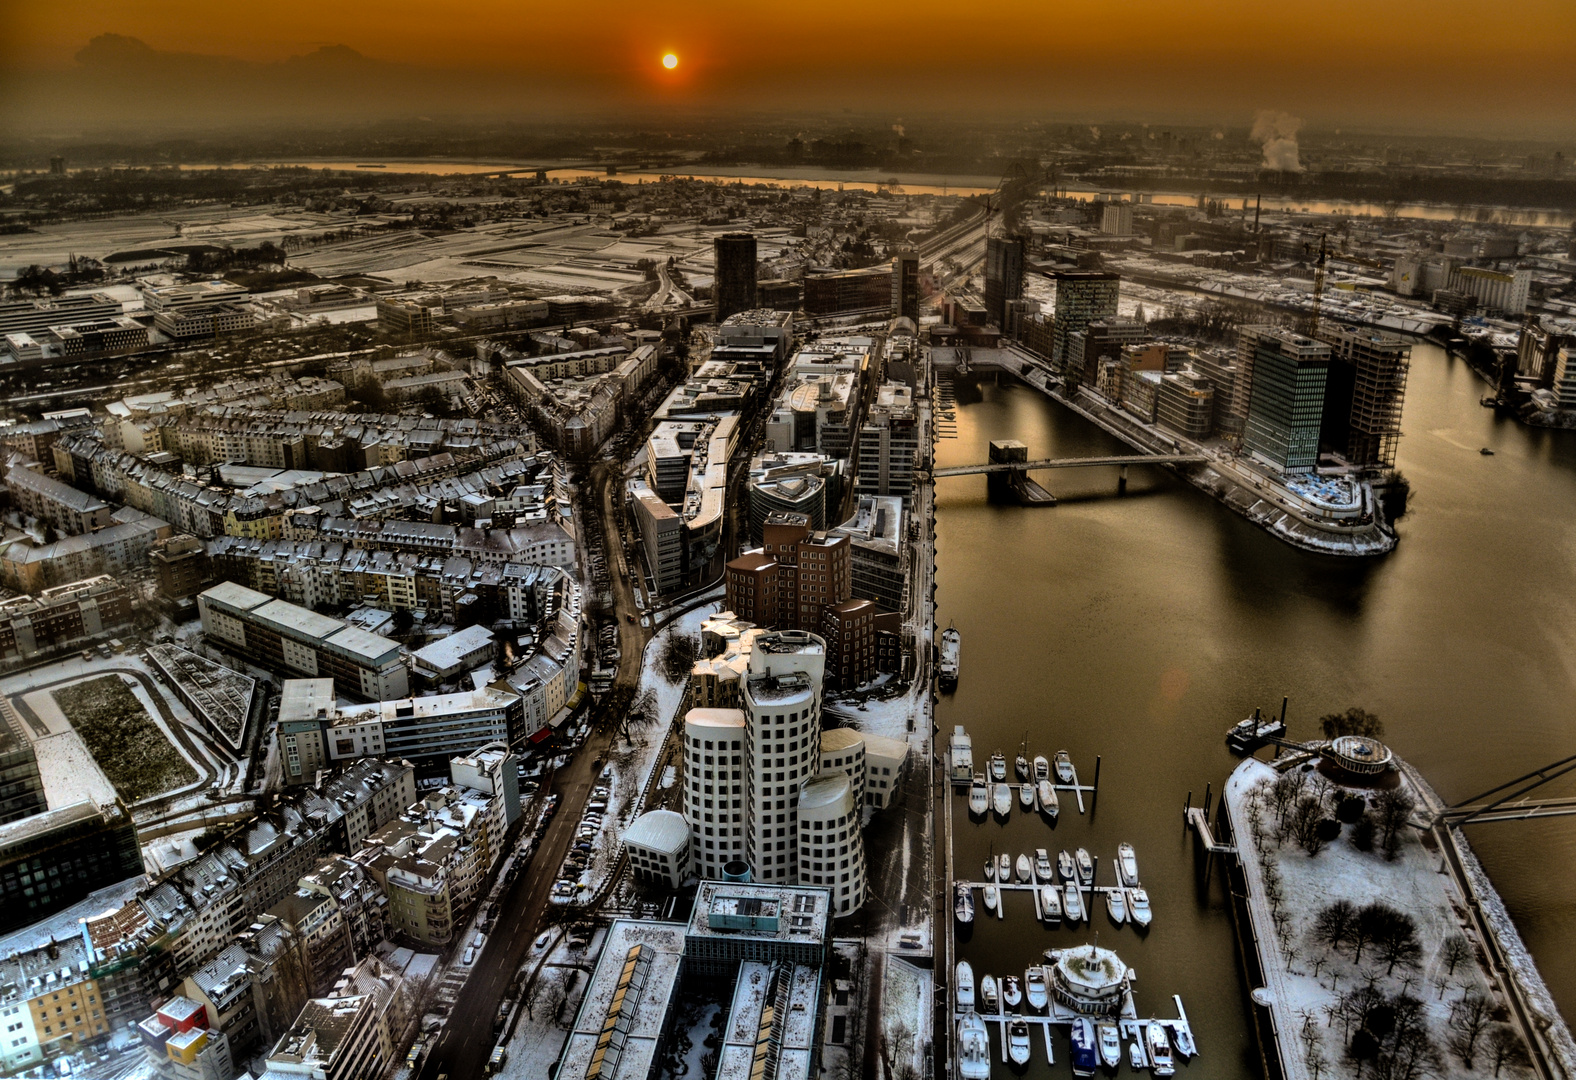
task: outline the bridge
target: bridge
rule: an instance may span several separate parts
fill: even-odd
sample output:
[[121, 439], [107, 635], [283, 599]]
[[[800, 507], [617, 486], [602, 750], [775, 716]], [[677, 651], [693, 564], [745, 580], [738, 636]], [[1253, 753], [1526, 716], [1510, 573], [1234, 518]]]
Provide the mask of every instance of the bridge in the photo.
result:
[[1009, 461], [937, 468], [929, 474], [934, 478], [965, 475], [1095, 466], [1160, 465], [1175, 464], [1197, 464], [1209, 461], [1205, 455], [1173, 454], [1130, 455]]

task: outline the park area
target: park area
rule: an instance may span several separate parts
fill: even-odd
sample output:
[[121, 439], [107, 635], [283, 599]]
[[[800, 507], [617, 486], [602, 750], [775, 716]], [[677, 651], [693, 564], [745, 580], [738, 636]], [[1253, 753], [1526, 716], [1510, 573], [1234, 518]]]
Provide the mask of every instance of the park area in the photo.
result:
[[53, 698], [121, 798], [129, 804], [192, 784], [199, 778], [190, 764], [182, 757], [119, 675], [104, 675], [54, 691]]

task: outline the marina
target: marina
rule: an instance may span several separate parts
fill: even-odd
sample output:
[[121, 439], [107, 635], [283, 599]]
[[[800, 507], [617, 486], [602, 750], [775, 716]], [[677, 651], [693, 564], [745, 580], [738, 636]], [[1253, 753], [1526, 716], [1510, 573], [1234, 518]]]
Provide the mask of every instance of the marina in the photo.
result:
[[[1066, 751], [1057, 751], [1054, 775], [1045, 757], [1036, 755], [1029, 769], [1017, 768], [1019, 783], [1008, 783], [1008, 761], [1002, 750], [994, 751], [987, 761], [987, 772], [974, 772], [972, 738], [962, 725], [956, 725], [949, 741], [948, 774], [953, 786], [967, 788], [972, 815], [980, 817], [993, 807], [997, 815], [1004, 819], [1009, 816], [1015, 799], [1025, 812], [1037, 810], [1053, 822], [1059, 817], [1060, 805], [1059, 792], [1072, 793], [1080, 814], [1088, 812], [1083, 798], [1086, 793], [1093, 799], [1097, 796], [1101, 764], [1097, 755], [1093, 784], [1085, 785], [1078, 783], [1077, 770]], [[1027, 762], [1025, 756], [1020, 754], [1017, 762]]]

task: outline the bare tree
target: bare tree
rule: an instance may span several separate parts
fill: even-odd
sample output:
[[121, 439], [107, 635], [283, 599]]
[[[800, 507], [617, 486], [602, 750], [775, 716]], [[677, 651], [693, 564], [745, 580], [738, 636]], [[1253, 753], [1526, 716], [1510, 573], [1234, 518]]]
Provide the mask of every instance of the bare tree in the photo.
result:
[[1469, 1069], [1473, 1068], [1475, 1052], [1481, 1037], [1493, 1022], [1494, 1007], [1491, 1001], [1479, 991], [1473, 990], [1452, 1005], [1447, 1025], [1450, 1033], [1447, 1039], [1447, 1048]]
[[1270, 788], [1268, 796], [1269, 805], [1277, 816], [1277, 838], [1284, 838], [1288, 813], [1297, 803], [1307, 784], [1306, 775], [1299, 770], [1294, 769], [1277, 777]]
[[1524, 1042], [1518, 1033], [1507, 1024], [1497, 1024], [1488, 1032], [1486, 1055], [1493, 1068], [1493, 1077], [1499, 1077], [1502, 1070], [1508, 1067], [1513, 1073], [1528, 1069], [1531, 1064], [1530, 1056]]
[[1393, 860], [1399, 849], [1398, 843], [1401, 829], [1405, 826], [1415, 806], [1415, 800], [1405, 792], [1399, 789], [1380, 791], [1375, 800], [1376, 824], [1384, 844], [1387, 858]]
[[1328, 739], [1353, 735], [1376, 739], [1383, 735], [1384, 729], [1382, 721], [1376, 716], [1359, 707], [1354, 706], [1341, 713], [1328, 714], [1320, 718], [1320, 723], [1324, 736]]
[[1315, 942], [1338, 952], [1349, 939], [1357, 917], [1357, 909], [1350, 901], [1342, 899], [1329, 904], [1317, 914], [1310, 929], [1310, 935]]
[[1309, 856], [1317, 855], [1324, 847], [1326, 842], [1320, 826], [1324, 819], [1323, 806], [1321, 800], [1312, 795], [1303, 795], [1297, 802], [1290, 816], [1288, 827], [1292, 836]]
[[1459, 965], [1471, 957], [1473, 949], [1463, 934], [1458, 933], [1450, 936], [1442, 944], [1441, 961], [1445, 966], [1447, 975], [1452, 975]]
[[1376, 942], [1381, 959], [1386, 963], [1386, 975], [1392, 975], [1397, 967], [1412, 968], [1416, 966], [1422, 955], [1422, 950], [1417, 937], [1415, 923], [1410, 916], [1397, 911], [1393, 916], [1386, 918], [1383, 924], [1383, 934]]

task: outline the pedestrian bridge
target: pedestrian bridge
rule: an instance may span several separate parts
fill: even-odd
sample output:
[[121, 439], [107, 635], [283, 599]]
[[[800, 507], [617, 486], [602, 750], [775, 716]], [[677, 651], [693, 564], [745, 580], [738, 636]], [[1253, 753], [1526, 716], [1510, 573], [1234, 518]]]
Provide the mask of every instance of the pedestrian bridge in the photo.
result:
[[1161, 465], [1174, 464], [1194, 464], [1208, 462], [1208, 457], [1199, 454], [1141, 455], [1128, 455], [993, 462], [933, 469], [931, 475], [935, 478], [966, 475], [1094, 466]]

